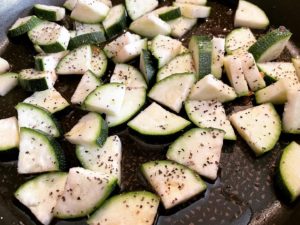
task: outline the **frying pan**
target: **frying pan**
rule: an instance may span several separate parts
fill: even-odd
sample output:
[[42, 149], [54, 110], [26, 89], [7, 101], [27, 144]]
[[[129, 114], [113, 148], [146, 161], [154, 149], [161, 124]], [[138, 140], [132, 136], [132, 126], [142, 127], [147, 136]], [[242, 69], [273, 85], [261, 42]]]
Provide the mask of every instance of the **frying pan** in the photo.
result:
[[[199, 225], [203, 224], [210, 225], [224, 224], [237, 225], [281, 225], [285, 224], [292, 225], [300, 224], [300, 201], [288, 206], [284, 203], [274, 187], [273, 178], [277, 163], [284, 147], [293, 140], [300, 140], [296, 136], [282, 135], [275, 148], [269, 153], [257, 159], [255, 157], [245, 142], [240, 138], [235, 142], [225, 142], [223, 148], [218, 179], [214, 182], [207, 181], [208, 187], [206, 192], [171, 210], [166, 211], [161, 207], [158, 215], [156, 225]], [[115, 192], [137, 190], [151, 190], [140, 174], [138, 169], [140, 164], [155, 159], [164, 159], [168, 144], [176, 137], [157, 139], [140, 136], [123, 126], [117, 128], [110, 130], [110, 134], [116, 134], [120, 136], [123, 146], [122, 173], [122, 183], [120, 189]], [[0, 54], [12, 64], [12, 71], [33, 67], [33, 57], [34, 51], [32, 45], [26, 37], [19, 38], [9, 41], [6, 36], [6, 32], [9, 26], [19, 17], [27, 15], [30, 11], [34, 3], [42, 3], [56, 5], [60, 5], [65, 1], [53, 0], [0, 0]], [[18, 150], [0, 154], [0, 225], [14, 225], [21, 224], [30, 225], [39, 224], [31, 213], [13, 198], [13, 194], [17, 187], [32, 176], [17, 175], [16, 163]], [[296, 45], [300, 46], [300, 29], [298, 24], [299, 20], [300, 1], [296, 0], [251, 0], [265, 10], [270, 19], [272, 26], [284, 25], [293, 32], [292, 42], [280, 60], [289, 60], [290, 55], [297, 53]], [[199, 21], [198, 26], [184, 37], [185, 43], [191, 34], [201, 34], [226, 35], [233, 27], [234, 6], [230, 6], [224, 0], [221, 2], [209, 1], [209, 5], [213, 6], [212, 16], [208, 19]], [[0, 97], [0, 119], [16, 115], [14, 106], [29, 95], [20, 88], [17, 88], [4, 97]], [[69, 130], [84, 113], [75, 107], [71, 107], [55, 115], [63, 125], [64, 132]], [[69, 100], [80, 78], [73, 77], [60, 77], [55, 87], [65, 98]], [[80, 165], [74, 154], [74, 147], [62, 139], [59, 140], [67, 155], [69, 167]], [[246, 97], [225, 105], [228, 114], [238, 107], [245, 107], [253, 104], [253, 98]], [[52, 224], [61, 225], [72, 224], [77, 225], [86, 224], [83, 220], [66, 221], [54, 220]], [[109, 69], [108, 74], [113, 70], [112, 64]], [[114, 5], [122, 1], [113, 1]]]

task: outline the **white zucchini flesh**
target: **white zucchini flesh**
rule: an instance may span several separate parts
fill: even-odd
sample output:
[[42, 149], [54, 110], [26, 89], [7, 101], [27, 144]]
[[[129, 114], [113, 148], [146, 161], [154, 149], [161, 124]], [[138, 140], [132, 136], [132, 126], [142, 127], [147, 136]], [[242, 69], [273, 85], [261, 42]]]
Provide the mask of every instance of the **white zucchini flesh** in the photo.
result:
[[65, 134], [65, 137], [70, 143], [80, 145], [97, 145], [102, 146], [105, 141], [107, 137], [107, 132], [108, 132], [106, 123], [105, 122], [100, 115], [96, 113], [90, 112], [81, 118], [73, 127], [70, 131]]
[[16, 117], [12, 117], [8, 118], [2, 119], [0, 121], [0, 138], [1, 136], [0, 143], [0, 152], [3, 151], [9, 150], [15, 148], [17, 148], [19, 145], [19, 138], [20, 140], [19, 134], [19, 130], [18, 121]]
[[62, 51], [62, 52], [46, 54], [41, 54], [34, 57], [35, 61], [35, 69], [45, 71], [51, 71], [55, 70], [55, 69], [62, 58], [68, 54], [68, 51]]
[[79, 0], [66, 0], [64, 4], [63, 5], [66, 9], [70, 10], [70, 11], [74, 9], [78, 1]]
[[290, 84], [293, 86], [298, 86], [299, 84], [299, 80], [297, 74], [296, 76], [296, 72], [295, 68], [292, 63], [288, 62], [269, 62], [265, 63], [258, 63], [257, 65], [260, 71], [262, 71], [266, 77], [274, 81], [277, 81], [281, 79], [285, 79], [289, 80]]
[[145, 103], [146, 99], [146, 88], [141, 87], [143, 88], [126, 88], [125, 93], [125, 94], [122, 106], [118, 114], [116, 115], [107, 115], [106, 117], [106, 121], [108, 125], [108, 127], [114, 127], [121, 124], [126, 122], [130, 119], [142, 108]]
[[230, 82], [232, 87], [236, 90], [235, 91], [239, 97], [241, 96], [245, 96], [249, 95], [249, 91], [247, 82], [245, 78], [245, 75], [243, 70], [242, 61], [239, 57], [232, 55], [234, 56], [229, 55], [224, 58], [224, 66], [226, 73], [227, 76]]
[[106, 56], [104, 52], [100, 48], [93, 46], [92, 49], [92, 53], [91, 64], [89, 70], [98, 78], [100, 78], [104, 76], [107, 69], [107, 67], [108, 61]]
[[225, 132], [224, 139], [229, 140], [236, 140], [236, 136], [232, 126], [231, 125], [226, 115], [225, 110], [223, 106], [220, 102], [214, 100], [204, 101], [200, 101], [190, 100], [185, 102], [185, 109], [188, 116], [193, 123], [197, 126], [201, 128], [213, 128], [222, 130]]
[[124, 102], [125, 90], [126, 88], [124, 84], [118, 83], [109, 83], [107, 84], [101, 85], [88, 95], [84, 102], [84, 106], [87, 110], [100, 113], [104, 113], [108, 115], [116, 115], [119, 113], [122, 106], [123, 100]]
[[89, 214], [102, 204], [109, 195], [113, 190], [116, 184], [116, 178], [101, 173], [88, 170], [78, 167], [70, 168], [69, 172], [64, 190], [61, 196], [60, 196], [54, 209], [54, 216], [60, 218], [76, 218], [85, 216]]
[[208, 178], [212, 180], [216, 180], [217, 176], [223, 143], [224, 132], [220, 130], [198, 128], [194, 128], [185, 133], [180, 137], [173, 142], [170, 146], [167, 153], [167, 158], [181, 164], [186, 166], [195, 171], [200, 175]]
[[81, 75], [88, 71], [91, 67], [92, 54], [92, 50], [90, 45], [85, 45], [71, 51], [63, 58], [61, 60], [58, 64], [56, 68], [56, 73], [61, 75], [65, 75], [76, 74]]
[[79, 0], [75, 6], [71, 13], [71, 18], [77, 21], [85, 23], [98, 23], [103, 21], [107, 15], [109, 11], [109, 7], [105, 4], [99, 1], [91, 0]]
[[102, 147], [96, 146], [98, 145], [88, 146], [78, 145], [76, 148], [76, 155], [83, 167], [90, 170], [113, 176], [118, 179], [118, 184], [121, 185], [121, 168], [122, 150], [122, 146], [120, 138], [115, 135], [108, 137], [106, 141]]
[[259, 156], [273, 149], [279, 138], [281, 133], [281, 122], [280, 118], [272, 104], [268, 103], [257, 106], [241, 111], [235, 113], [231, 115], [229, 119], [238, 132], [247, 143], [257, 156]]
[[150, 49], [154, 57], [157, 58], [158, 62], [158, 67], [160, 68], [164, 66], [165, 65], [177, 55], [178, 55], [181, 48], [182, 44], [181, 42], [175, 39], [162, 35], [157, 35], [152, 41], [151, 49]]
[[147, 49], [147, 39], [144, 39], [128, 44], [124, 46], [118, 51], [117, 55], [113, 58], [114, 62], [119, 63], [124, 63], [129, 61], [137, 57], [142, 53], [140, 52], [144, 49]]
[[71, 103], [74, 104], [82, 104], [88, 95], [98, 87], [102, 84], [101, 83], [94, 74], [89, 71], [82, 76], [82, 77], [74, 93], [71, 98]]
[[192, 87], [191, 92], [188, 98], [190, 100], [216, 100], [222, 102], [226, 102], [234, 100], [237, 96], [233, 88], [224, 83], [220, 80], [219, 80], [212, 75], [211, 74], [206, 76], [200, 80]]
[[141, 38], [139, 35], [133, 34], [129, 32], [127, 32], [118, 37], [116, 39], [105, 45], [104, 50], [104, 51], [108, 58], [114, 58], [117, 54], [121, 48], [122, 48], [126, 45], [141, 40]]
[[31, 174], [49, 172], [54, 171], [58, 171], [63, 169], [65, 162], [64, 158], [63, 151], [58, 144], [54, 139], [37, 130], [21, 127], [20, 130], [20, 142], [19, 146], [18, 167], [18, 174]]
[[300, 58], [293, 58], [292, 61], [295, 68], [296, 72], [297, 75], [299, 80], [300, 80]]
[[222, 38], [213, 37], [212, 42], [212, 57], [211, 72], [216, 78], [220, 79], [222, 75], [222, 69], [224, 64], [225, 46], [225, 40], [226, 39]]
[[18, 104], [15, 108], [17, 109], [18, 115], [18, 123], [19, 127], [25, 127], [39, 130], [51, 136], [55, 137], [59, 137], [61, 132], [60, 126], [59, 125], [55, 118], [46, 110], [36, 106], [26, 103], [18, 103]]
[[269, 20], [267, 16], [263, 10], [256, 5], [247, 1], [243, 0], [239, 0], [238, 8], [237, 9], [235, 15], [234, 22], [234, 26], [239, 27], [247, 27], [255, 29], [265, 29], [269, 24]]
[[140, 35], [144, 36], [148, 38], [153, 38], [158, 35], [168, 35], [171, 33], [171, 29], [170, 25], [166, 22], [162, 20], [157, 16], [151, 13], [146, 15], [145, 15], [132, 22], [129, 27], [130, 30]]
[[15, 73], [13, 73], [7, 72], [9, 73], [0, 74], [0, 96], [5, 96], [7, 94], [14, 88], [18, 85], [18, 77], [19, 75]]
[[185, 201], [202, 192], [206, 189], [206, 185], [198, 175], [193, 171], [184, 166], [174, 162], [170, 161], [151, 161], [153, 162], [148, 162], [142, 165], [142, 172], [145, 177], [160, 197], [165, 208], [168, 209], [173, 207]]
[[127, 89], [128, 88], [147, 88], [147, 84], [141, 72], [134, 67], [130, 65], [126, 64], [116, 64], [113, 74], [111, 77], [110, 82], [113, 83], [121, 83], [125, 85]]
[[135, 20], [144, 15], [150, 12], [155, 9], [158, 5], [159, 4], [158, 0], [125, 0], [126, 8], [129, 15], [132, 20]]
[[250, 89], [253, 91], [256, 91], [261, 89], [265, 87], [266, 85], [266, 84], [262, 75], [259, 71], [254, 58], [251, 53], [245, 53], [245, 54], [241, 56], [243, 70], [245, 77]]
[[179, 113], [182, 107], [182, 103], [185, 101], [188, 96], [190, 92], [191, 88], [195, 81], [195, 74], [189, 74], [186, 73], [182, 74], [175, 74], [168, 77], [162, 80], [155, 84], [149, 92], [148, 97], [164, 105], [174, 111], [178, 113]]
[[179, 38], [183, 36], [195, 26], [197, 22], [197, 19], [189, 18], [181, 16], [181, 17], [178, 18], [173, 20], [167, 21], [171, 28], [171, 36], [177, 38]]
[[283, 123], [283, 131], [286, 133], [290, 133], [299, 134], [300, 132], [300, 122], [299, 118], [300, 108], [300, 92], [299, 90], [295, 90], [293, 91], [289, 91], [287, 95], [287, 103], [285, 104], [282, 121]]
[[[152, 225], [154, 222], [159, 204], [159, 197], [149, 192], [143, 191], [139, 191], [137, 192], [130, 192], [117, 195], [109, 199], [88, 219], [87, 223], [90, 225], [95, 225], [99, 224], [106, 225], [118, 224], [127, 225], [131, 225], [135, 224], [142, 225]], [[117, 211], [121, 214], [116, 214]]]
[[238, 54], [246, 52], [256, 41], [256, 39], [254, 35], [250, 29], [248, 28], [237, 28], [239, 29], [235, 29], [228, 34], [225, 40], [225, 46], [227, 54]]
[[158, 71], [156, 79], [157, 82], [170, 76], [174, 74], [185, 73], [196, 73], [194, 66], [194, 62], [191, 54], [189, 53], [183, 53], [185, 54], [180, 54], [174, 58], [165, 65]]
[[10, 65], [9, 65], [8, 61], [3, 58], [0, 57], [0, 74], [2, 74], [6, 72], [10, 69]]
[[48, 90], [37, 92], [36, 92], [32, 95], [24, 100], [23, 102], [35, 105], [41, 107], [45, 109], [51, 113], [54, 113], [62, 110], [69, 106], [69, 104], [66, 99], [62, 97], [62, 96], [59, 92], [54, 89], [48, 89]]
[[193, 19], [202, 18], [206, 18], [210, 15], [211, 7], [200, 5], [191, 4], [185, 3], [181, 3], [175, 2], [174, 1], [173, 6], [179, 7], [182, 15], [185, 17]]
[[256, 102], [259, 104], [265, 103], [280, 104], [284, 104], [287, 100], [287, 96], [289, 91], [296, 90], [300, 90], [300, 83], [297, 85], [292, 85], [290, 81], [287, 79], [280, 79], [274, 83], [260, 90], [255, 93]]
[[168, 135], [176, 133], [183, 129], [191, 124], [191, 123], [183, 118], [176, 115], [166, 110], [156, 103], [153, 103], [140, 113], [133, 119], [126, 124], [131, 128], [142, 134], [147, 135]]
[[42, 175], [41, 175], [28, 181], [20, 186], [15, 193], [15, 197], [24, 205], [30, 209], [30, 210], [35, 216], [42, 224], [46, 225], [50, 224], [50, 223], [53, 218], [53, 208], [55, 207], [58, 198], [63, 192], [67, 177], [67, 173], [59, 172], [54, 172]]

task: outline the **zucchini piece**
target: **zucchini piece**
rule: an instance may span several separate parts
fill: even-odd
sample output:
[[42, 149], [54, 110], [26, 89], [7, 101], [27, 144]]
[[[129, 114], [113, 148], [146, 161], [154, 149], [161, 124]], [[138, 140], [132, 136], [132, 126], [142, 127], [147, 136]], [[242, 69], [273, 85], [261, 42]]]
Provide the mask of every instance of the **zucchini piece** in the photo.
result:
[[97, 88], [87, 96], [84, 102], [84, 106], [87, 110], [96, 112], [100, 113], [104, 113], [108, 115], [117, 115], [120, 111], [124, 98], [125, 94], [125, 90], [126, 88], [124, 84], [116, 83], [110, 83], [102, 85], [101, 86]]
[[56, 73], [62, 75], [79, 74], [79, 75], [83, 74], [89, 70], [91, 68], [92, 50], [90, 45], [85, 45], [71, 51], [63, 58], [61, 60], [58, 64], [56, 68]]
[[193, 59], [191, 54], [189, 53], [185, 53], [180, 55], [179, 55], [174, 58], [161, 68], [158, 72], [156, 77], [156, 81], [159, 82], [159, 81], [168, 77], [174, 74], [181, 73], [194, 73], [194, 75], [196, 71], [195, 71]]
[[158, 35], [152, 40], [151, 49], [152, 55], [157, 59], [158, 63], [158, 67], [160, 68], [167, 64], [169, 62], [176, 56], [178, 55], [180, 50], [181, 50], [182, 43], [179, 41], [170, 37], [162, 35]]
[[245, 77], [244, 70], [243, 72], [242, 60], [238, 57], [234, 55], [229, 55], [224, 58], [224, 66], [226, 73], [227, 76], [230, 82], [232, 87], [234, 88], [236, 93], [239, 97], [244, 96], [248, 96], [250, 92], [249, 91], [247, 83]]
[[257, 65], [260, 71], [264, 73], [265, 78], [267, 82], [273, 82], [277, 81], [281, 79], [285, 79], [289, 80], [291, 85], [294, 86], [298, 86], [299, 82], [298, 75], [297, 77], [295, 68], [292, 63], [288, 62], [269, 62], [265, 63], [258, 63]]
[[166, 110], [156, 103], [153, 103], [140, 113], [133, 119], [129, 121], [127, 125], [134, 130], [144, 135], [157, 136], [162, 136], [174, 134], [182, 130], [191, 124], [191, 123], [183, 118], [172, 113]]
[[242, 53], [247, 52], [250, 47], [254, 44], [256, 43], [256, 39], [254, 35], [249, 28], [237, 28], [239, 29], [235, 29], [229, 33], [226, 37], [225, 43], [225, 47], [227, 54], [238, 54]]
[[107, 16], [103, 22], [103, 24], [107, 37], [110, 39], [122, 32], [126, 27], [127, 23], [127, 15], [125, 7], [123, 4], [118, 4], [120, 5], [113, 6], [110, 10]]
[[171, 36], [176, 38], [180, 38], [181, 37], [191, 30], [196, 24], [197, 23], [197, 19], [193, 19], [181, 16], [181, 17], [178, 18], [173, 20], [167, 21], [171, 28]]
[[20, 71], [19, 76], [19, 82], [22, 88], [27, 91], [32, 92], [38, 91], [42, 91], [53, 87], [57, 78], [57, 76], [54, 71], [37, 71], [33, 69], [24, 69]]
[[216, 78], [220, 79], [222, 76], [222, 68], [224, 64], [225, 46], [225, 40], [226, 39], [222, 38], [213, 37], [212, 42], [212, 57], [211, 68], [211, 72]]
[[144, 49], [147, 49], [147, 39], [144, 39], [128, 44], [124, 46], [119, 50], [117, 54], [113, 59], [114, 62], [117, 63], [124, 63], [129, 61], [137, 57], [142, 53], [140, 52]]
[[[34, 49], [37, 53], [44, 54], [45, 54], [45, 53], [42, 48], [38, 45], [33, 45]], [[71, 36], [71, 33], [70, 34]]]
[[140, 87], [142, 88], [126, 88], [125, 93], [124, 99], [120, 110], [116, 115], [107, 115], [106, 117], [106, 121], [108, 125], [108, 127], [114, 127], [122, 124], [126, 122], [132, 118], [144, 105], [146, 101], [146, 88]]
[[65, 134], [65, 137], [70, 143], [80, 145], [97, 145], [102, 146], [105, 142], [107, 138], [108, 134], [108, 128], [106, 123], [100, 115], [96, 113], [90, 112], [81, 118], [78, 122], [70, 131]]
[[[130, 225], [134, 224], [145, 225], [152, 225], [155, 219], [160, 200], [159, 197], [149, 192], [143, 191], [138, 191], [134, 192], [123, 193], [119, 195], [113, 197], [109, 199], [95, 212], [92, 215], [87, 222], [90, 225], [94, 225], [101, 224], [105, 225], [114, 224]], [[120, 212], [120, 214], [116, 215], [116, 211]]]
[[38, 106], [45, 109], [51, 113], [54, 113], [62, 110], [69, 106], [69, 104], [61, 95], [61, 94], [54, 89], [46, 89], [48, 90], [37, 92], [36, 92], [32, 95], [24, 100], [23, 102]]
[[196, 71], [197, 79], [200, 79], [207, 75], [211, 73], [212, 55], [212, 42], [210, 37], [206, 36], [197, 36], [193, 35], [190, 40], [189, 45], [189, 50], [191, 51], [195, 65]]
[[273, 149], [277, 142], [280, 136], [281, 132], [281, 123], [280, 118], [272, 104], [268, 103], [241, 111], [235, 113], [231, 115], [229, 119], [238, 132], [247, 143], [254, 152], [257, 157]]
[[147, 84], [145, 80], [143, 75], [134, 67], [130, 65], [126, 64], [116, 64], [113, 74], [111, 77], [110, 82], [113, 83], [121, 83], [125, 85], [127, 89], [128, 88], [140, 88], [142, 87], [147, 88]]
[[8, 61], [3, 58], [0, 57], [0, 74], [2, 74], [6, 72], [10, 69], [10, 65], [9, 65]]
[[102, 43], [106, 41], [105, 32], [101, 24], [87, 24], [76, 22], [75, 25], [76, 29], [75, 34], [75, 36], [71, 38], [68, 47], [71, 51], [72, 50], [79, 47], [83, 45], [87, 45], [98, 44]]
[[88, 71], [82, 77], [71, 99], [71, 103], [73, 104], [77, 104], [81, 105], [89, 94], [102, 84], [101, 83], [101, 82], [92, 72]]
[[209, 17], [211, 9], [211, 7], [200, 5], [191, 4], [187, 3], [183, 3], [173, 2], [173, 6], [178, 7], [180, 8], [181, 14], [185, 17], [193, 19], [201, 18], [205, 18]]
[[300, 58], [292, 58], [292, 62], [295, 68], [297, 76], [298, 76], [298, 79], [300, 79]]
[[44, 20], [53, 21], [58, 21], [62, 20], [65, 16], [65, 9], [61, 7], [55, 6], [46, 5], [42, 4], [35, 4], [33, 7], [34, 14], [38, 17]]
[[84, 23], [99, 23], [103, 21], [107, 15], [109, 11], [109, 7], [107, 5], [100, 1], [90, 0], [85, 0], [83, 1], [79, 0], [72, 11], [70, 17], [76, 21], [78, 21]]
[[146, 15], [145, 15], [132, 22], [129, 27], [130, 30], [140, 35], [144, 36], [148, 38], [153, 38], [158, 35], [170, 35], [171, 32], [171, 28], [169, 24], [162, 20], [157, 16], [151, 13]]
[[53, 137], [58, 137], [61, 135], [62, 131], [60, 125], [59, 125], [57, 120], [51, 115], [51, 113], [37, 106], [32, 105], [27, 103], [17, 103], [19, 104], [15, 107], [18, 113], [18, 123], [19, 127], [23, 127], [33, 129], [39, 130]]
[[267, 16], [263, 10], [256, 5], [250, 2], [243, 0], [239, 0], [239, 3], [237, 8], [236, 11], [234, 19], [234, 26], [237, 27], [247, 27], [255, 29], [265, 29], [267, 28], [269, 24], [269, 20]]
[[35, 16], [28, 16], [26, 17], [20, 18], [9, 28], [8, 32], [8, 36], [13, 37], [19, 36], [28, 32], [42, 22], [42, 21]]
[[185, 73], [183, 74], [175, 74], [168, 77], [162, 80], [155, 84], [149, 92], [148, 97], [178, 113], [179, 113], [182, 107], [182, 103], [185, 101], [188, 96], [191, 89], [195, 81], [195, 75], [191, 73]]
[[140, 70], [143, 74], [147, 83], [150, 84], [154, 81], [156, 73], [157, 67], [157, 61], [152, 55], [150, 51], [145, 49], [142, 49], [140, 56], [139, 66]]
[[16, 73], [12, 73], [8, 72], [10, 73], [5, 73], [0, 75], [0, 96], [4, 96], [9, 93], [12, 89], [18, 85], [18, 76], [20, 76]]
[[133, 34], [129, 32], [126, 32], [117, 38], [113, 41], [105, 45], [104, 50], [105, 53], [108, 58], [114, 58], [120, 50], [121, 49], [126, 45], [141, 40], [141, 38], [139, 35]]
[[230, 122], [227, 118], [224, 107], [221, 103], [215, 100], [201, 101], [190, 100], [185, 102], [184, 107], [185, 105], [185, 110], [189, 118], [194, 124], [200, 128], [212, 128], [222, 130], [225, 132], [224, 139], [229, 140], [235, 140], [237, 139], [234, 131], [232, 126], [231, 126]]
[[240, 58], [242, 62], [242, 64], [243, 72], [250, 89], [253, 91], [256, 91], [266, 87], [266, 84], [264, 80], [263, 76], [259, 71], [254, 58], [251, 53], [245, 53], [243, 56], [242, 54]]
[[64, 51], [66, 50], [70, 39], [70, 34], [68, 30], [64, 27], [52, 22], [42, 21], [44, 22], [40, 23], [28, 32], [28, 36], [31, 41], [32, 41], [34, 45], [39, 45], [42, 50], [47, 53], [53, 53], [57, 52]]
[[109, 175], [114, 177], [118, 180], [118, 184], [121, 185], [121, 168], [122, 150], [122, 146], [121, 141], [119, 137], [115, 135], [116, 136], [111, 136], [107, 138], [107, 139], [102, 147], [96, 145], [90, 146], [86, 146], [80, 145], [76, 146], [76, 155], [80, 162], [83, 167], [87, 169]]
[[28, 128], [22, 127], [20, 129], [20, 142], [19, 146], [18, 169], [18, 173], [23, 174], [27, 174], [40, 173], [54, 171], [64, 170], [66, 165], [64, 153], [58, 142], [54, 141], [56, 140], [40, 131]]
[[64, 4], [63, 3], [63, 7], [64, 7], [69, 10], [72, 11], [75, 7], [78, 1], [79, 0], [66, 0]]
[[167, 158], [178, 163], [188, 167], [196, 172], [202, 176], [206, 177], [211, 180], [215, 180], [217, 176], [223, 143], [224, 132], [220, 130], [210, 129], [195, 128], [188, 131], [181, 136], [172, 143], [168, 149], [167, 154]]
[[46, 225], [50, 223], [53, 218], [53, 211], [52, 211], [56, 204], [58, 198], [63, 192], [67, 177], [67, 173], [61, 172], [54, 172], [46, 174], [40, 175], [26, 182], [19, 187], [14, 194], [17, 199], [32, 212], [35, 216], [41, 223]]
[[57, 203], [54, 209], [54, 216], [62, 219], [75, 218], [82, 217], [88, 215], [101, 205], [114, 189], [117, 181], [115, 177], [100, 173], [84, 169], [79, 167], [70, 168], [69, 172], [63, 193], [62, 194], [57, 201]]
[[300, 134], [300, 123], [299, 119], [300, 107], [300, 94], [299, 90], [291, 90], [293, 91], [289, 91], [287, 95], [287, 102], [284, 107], [283, 118], [282, 117], [283, 127], [283, 132], [288, 133], [296, 134]]
[[59, 62], [64, 56], [68, 54], [68, 51], [62, 51], [62, 52], [47, 54], [42, 54], [35, 56], [34, 55], [35, 65], [35, 69], [41, 71], [54, 71], [57, 66]]
[[0, 119], [0, 137], [1, 135], [0, 144], [0, 152], [5, 151], [7, 151], [18, 147], [19, 145], [19, 132], [18, 121], [16, 117], [9, 117], [11, 118]]
[[255, 93], [256, 102], [259, 104], [265, 103], [280, 104], [284, 104], [287, 100], [287, 96], [289, 91], [296, 90], [300, 90], [300, 83], [298, 83], [297, 87], [296, 85], [292, 85], [290, 81], [286, 79], [280, 79], [280, 80], [260, 90]]
[[299, 175], [298, 170], [299, 172], [300, 158], [300, 146], [295, 142], [291, 142], [283, 151], [280, 161], [277, 173], [276, 174], [276, 185], [281, 194], [285, 197], [286, 201], [291, 202], [295, 201], [299, 196], [300, 194], [300, 182]]
[[165, 21], [168, 21], [176, 19], [180, 17], [181, 17], [181, 12], [179, 7], [171, 6], [169, 7], [168, 7], [163, 11], [159, 13], [159, 18]]
[[125, 0], [125, 3], [128, 14], [132, 20], [135, 20], [144, 15], [150, 12], [155, 9], [158, 5], [159, 4], [158, 0]]
[[192, 87], [191, 92], [188, 98], [190, 100], [216, 100], [220, 102], [226, 102], [234, 100], [237, 96], [233, 88], [224, 83], [220, 80], [216, 79], [213, 75], [208, 75], [206, 76], [200, 80]]
[[108, 62], [107, 58], [104, 52], [104, 51], [97, 47], [93, 46], [92, 47], [92, 55], [90, 68], [89, 70], [98, 78], [100, 78], [105, 75], [106, 69], [107, 71], [107, 66]]
[[141, 168], [143, 174], [147, 180], [160, 197], [165, 208], [169, 209], [175, 206], [184, 202], [205, 190], [207, 186], [202, 180], [195, 172], [184, 166], [170, 161], [154, 161], [148, 162], [143, 164]]
[[263, 36], [260, 37], [255, 44], [254, 44], [249, 48], [249, 52], [252, 53], [256, 61], [260, 63], [274, 60], [278, 58], [284, 49], [289, 40], [292, 35], [293, 34], [284, 27], [279, 27], [279, 28], [269, 32]]

